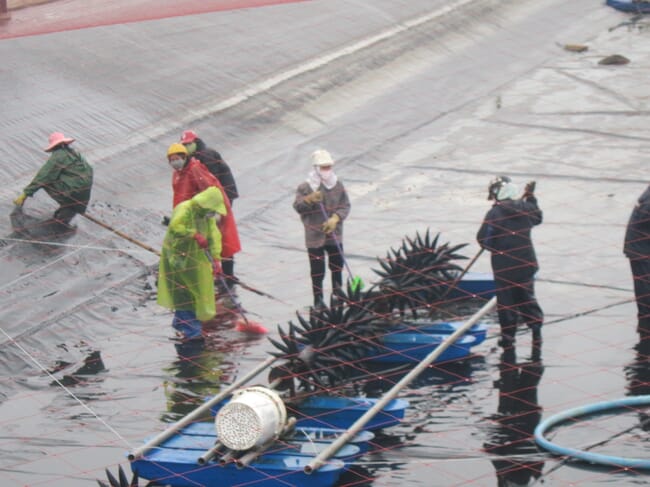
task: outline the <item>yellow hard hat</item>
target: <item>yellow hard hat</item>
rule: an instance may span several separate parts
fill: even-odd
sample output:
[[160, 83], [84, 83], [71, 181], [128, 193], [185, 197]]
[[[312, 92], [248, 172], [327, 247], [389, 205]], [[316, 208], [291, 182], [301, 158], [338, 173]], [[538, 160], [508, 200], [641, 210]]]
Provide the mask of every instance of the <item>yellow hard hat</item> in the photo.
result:
[[170, 156], [173, 154], [182, 154], [186, 156], [188, 155], [188, 152], [186, 148], [183, 144], [178, 143], [174, 143], [169, 146], [167, 153], [168, 158]]

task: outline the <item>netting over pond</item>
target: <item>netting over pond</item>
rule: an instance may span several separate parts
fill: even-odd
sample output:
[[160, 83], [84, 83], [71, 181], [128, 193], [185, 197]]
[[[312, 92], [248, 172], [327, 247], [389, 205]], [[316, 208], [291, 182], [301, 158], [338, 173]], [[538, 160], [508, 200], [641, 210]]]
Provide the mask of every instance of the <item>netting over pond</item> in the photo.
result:
[[[498, 315], [491, 311], [442, 358], [425, 368], [374, 421], [381, 427], [326, 462], [337, 486], [524, 485], [635, 485], [648, 475], [639, 469], [581, 467], [539, 449], [531, 435], [541, 420], [576, 406], [648, 393], [648, 352], [639, 339], [633, 277], [622, 247], [626, 223], [646, 186], [648, 29], [643, 18], [633, 18], [593, 1], [319, 1], [87, 2], [69, 0], [12, 10], [12, 20], [0, 25], [0, 143], [3, 153], [1, 199], [0, 359], [0, 478], [3, 486], [91, 486], [121, 465], [130, 477], [127, 455], [274, 356], [278, 358], [246, 385], [274, 386], [286, 400], [287, 428], [269, 428], [276, 441], [265, 461], [217, 448], [209, 460], [198, 458], [214, 447], [214, 418], [223, 404], [214, 405], [174, 437], [200, 477], [175, 473], [164, 461], [151, 462], [169, 475], [159, 483], [209, 485], [211, 468], [229, 476], [222, 485], [304, 485], [300, 476], [326, 432], [306, 430], [305, 422], [338, 427], [376, 402], [489, 299], [490, 293], [446, 291], [464, 271], [491, 276], [490, 252], [480, 254], [476, 234], [489, 208], [488, 185], [496, 176], [510, 176], [519, 197], [531, 180], [544, 220], [531, 231], [539, 266], [534, 291], [544, 314], [541, 347], [521, 322], [513, 347], [501, 346]], [[158, 261], [172, 208], [172, 173], [166, 149], [190, 128], [231, 167], [240, 193], [233, 206], [243, 249], [233, 258], [238, 283], [231, 297], [221, 290], [215, 319], [203, 324], [203, 341], [177, 342], [170, 312], [156, 303]], [[342, 237], [344, 293], [333, 297], [328, 268], [324, 281], [326, 309], [314, 309], [308, 257], [300, 217], [293, 207], [297, 187], [308, 179], [313, 151], [323, 148], [333, 154], [335, 172], [346, 188], [351, 206]], [[51, 218], [58, 205], [42, 190], [26, 199], [19, 215], [12, 204], [45, 162], [48, 134], [61, 130], [95, 170], [87, 218], [74, 217], [75, 229], [60, 233]], [[551, 433], [562, 445], [618, 457], [648, 457], [648, 408], [634, 407], [611, 416], [585, 418]], [[268, 336], [239, 332], [242, 316], [269, 329]], [[629, 63], [607, 66], [598, 61], [617, 53]], [[350, 276], [364, 281], [360, 293], [346, 288]], [[290, 457], [297, 471], [271, 470]], [[248, 420], [264, 422], [269, 414], [259, 412]], [[259, 473], [258, 479], [240, 477], [239, 471]], [[430, 259], [456, 253], [451, 261]]]

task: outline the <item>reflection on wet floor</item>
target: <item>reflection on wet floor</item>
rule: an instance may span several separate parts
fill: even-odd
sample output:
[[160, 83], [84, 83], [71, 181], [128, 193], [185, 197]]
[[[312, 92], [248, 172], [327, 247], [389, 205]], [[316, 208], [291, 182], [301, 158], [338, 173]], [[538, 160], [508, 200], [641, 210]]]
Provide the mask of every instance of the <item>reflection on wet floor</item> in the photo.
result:
[[528, 485], [530, 481], [541, 476], [545, 461], [540, 459], [541, 453], [537, 447], [533, 435], [542, 415], [542, 408], [538, 402], [538, 389], [544, 370], [539, 349], [532, 351], [534, 361], [517, 363], [516, 351], [511, 348], [502, 353], [499, 365], [499, 378], [495, 384], [499, 391], [499, 399], [497, 413], [490, 418], [492, 422], [490, 427], [489, 438], [484, 445], [485, 452], [489, 455], [496, 472], [498, 485]]
[[[628, 382], [628, 396], [650, 395], [650, 340], [645, 339], [639, 341], [635, 347], [636, 353], [635, 361], [626, 366], [625, 371]], [[639, 411], [639, 427], [646, 432], [650, 431], [650, 414], [645, 411]]]
[[224, 384], [227, 385], [233, 382], [238, 370], [235, 358], [246, 347], [248, 342], [257, 338], [238, 333], [234, 329], [235, 319], [232, 312], [222, 304], [218, 307], [221, 311], [212, 321], [203, 324], [203, 339], [183, 342], [172, 342], [178, 358], [162, 371], [166, 378], [164, 389], [167, 400], [166, 411], [161, 415], [161, 420], [166, 423], [177, 421], [203, 403], [206, 398], [217, 395]]
[[[457, 384], [469, 383], [472, 379], [472, 374], [477, 370], [485, 368], [485, 358], [480, 355], [474, 355], [465, 360], [431, 365], [409, 384], [409, 389], [415, 389], [431, 387], [435, 387], [439, 390], [443, 390], [447, 387], [452, 387]], [[360, 385], [358, 392], [369, 397], [379, 397], [403, 378], [412, 368], [412, 363], [388, 369], [384, 363], [381, 367], [377, 364], [368, 364], [368, 370], [374, 374]]]

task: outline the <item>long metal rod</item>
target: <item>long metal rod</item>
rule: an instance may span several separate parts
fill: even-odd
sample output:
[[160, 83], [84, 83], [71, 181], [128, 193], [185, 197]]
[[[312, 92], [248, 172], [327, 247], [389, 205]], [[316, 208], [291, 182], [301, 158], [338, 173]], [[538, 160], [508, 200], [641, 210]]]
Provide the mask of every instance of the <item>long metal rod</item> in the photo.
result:
[[81, 215], [90, 221], [110, 231], [132, 243], [133, 243], [153, 253], [158, 256], [161, 255], [159, 251], [148, 245], [120, 231], [96, 218], [86, 213], [81, 213]]
[[229, 386], [217, 395], [197, 408], [193, 411], [142, 446], [128, 454], [128, 459], [132, 461], [141, 456], [150, 449], [158, 445], [180, 430], [200, 417], [214, 405], [230, 394], [234, 390], [247, 382], [273, 363], [278, 358], [271, 356], [257, 367]]
[[[345, 256], [344, 257], [342, 246], [336, 234], [336, 229], [329, 235], [331, 235], [336, 245], [338, 252], [342, 259], [350, 280], [353, 281], [357, 278], [353, 274]], [[322, 201], [320, 201], [319, 204], [322, 214], [326, 221], [329, 219], [328, 215], [324, 205]]]
[[[218, 275], [218, 278], [222, 286], [225, 290], [232, 303], [234, 304], [236, 309], [245, 322], [246, 326], [250, 328], [250, 323], [243, 308], [229, 287], [223, 274], [221, 271]], [[215, 263], [214, 259], [208, 249], [204, 249], [204, 252], [208, 260], [214, 269]]]
[[493, 297], [479, 310], [460, 327], [446, 339], [421, 362], [397, 383], [371, 408], [365, 413], [328, 447], [317, 456], [304, 468], [304, 472], [309, 474], [323, 466], [328, 459], [333, 455], [354, 436], [379, 412], [392, 400], [396, 397], [398, 393], [412, 381], [422, 372], [439, 356], [481, 318], [495, 307], [496, 303], [496, 297]]
[[[86, 213], [80, 214], [90, 221], [110, 231], [132, 243], [133, 243], [150, 252], [160, 257], [161, 255], [160, 251], [132, 237], [125, 233], [120, 231], [104, 222]], [[234, 277], [235, 282], [243, 288], [255, 293], [286, 305], [290, 305], [289, 304], [272, 295], [260, 290], [241, 281], [236, 277]]]
[[485, 248], [481, 248], [468, 264], [454, 281], [449, 285], [445, 291], [437, 301], [442, 302], [451, 291], [456, 288], [459, 283], [469, 270], [482, 254]]
[[295, 417], [290, 417], [289, 419], [278, 436], [272, 439], [260, 447], [247, 452], [235, 461], [237, 469], [241, 469], [248, 466], [257, 458], [263, 454], [276, 443], [277, 439], [284, 436], [295, 427], [297, 421]]
[[289, 306], [293, 306], [287, 302], [276, 297], [266, 292], [260, 290], [248, 284], [241, 281], [238, 277], [234, 276], [234, 282], [238, 285], [245, 289], [261, 296], [266, 297], [270, 299], [280, 303]]

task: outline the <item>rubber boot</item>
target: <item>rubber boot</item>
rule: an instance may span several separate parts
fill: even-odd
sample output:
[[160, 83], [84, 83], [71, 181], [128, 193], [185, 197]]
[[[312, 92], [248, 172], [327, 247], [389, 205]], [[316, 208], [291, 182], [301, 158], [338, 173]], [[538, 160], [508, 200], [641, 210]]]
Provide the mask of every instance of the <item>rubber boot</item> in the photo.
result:
[[514, 348], [515, 344], [516, 325], [512, 326], [501, 326], [501, 337], [498, 343], [499, 347], [500, 346], [505, 350], [508, 348]]

